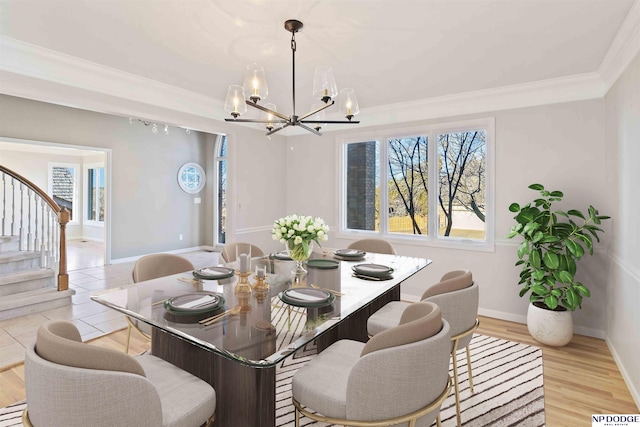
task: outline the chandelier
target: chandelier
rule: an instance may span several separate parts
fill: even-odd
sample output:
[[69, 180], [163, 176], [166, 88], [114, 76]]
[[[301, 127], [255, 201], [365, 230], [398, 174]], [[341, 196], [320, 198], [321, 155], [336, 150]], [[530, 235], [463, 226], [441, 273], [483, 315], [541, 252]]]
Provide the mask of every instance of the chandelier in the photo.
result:
[[[265, 124], [268, 136], [290, 126], [298, 126], [317, 135], [322, 135], [319, 130], [328, 124], [358, 124], [360, 121], [352, 121], [353, 117], [359, 113], [359, 107], [354, 89], [344, 88], [340, 91], [338, 98], [339, 109], [347, 120], [325, 120], [325, 110], [335, 104], [334, 98], [338, 95], [338, 91], [331, 67], [318, 67], [315, 71], [313, 90], [313, 95], [319, 98], [321, 102], [312, 105], [310, 112], [300, 116], [296, 115], [295, 72], [295, 55], [296, 49], [295, 34], [302, 29], [303, 23], [297, 20], [286, 20], [283, 27], [292, 34], [291, 42], [292, 60], [292, 114], [288, 116], [277, 112], [276, 106], [271, 103], [259, 104], [259, 102], [267, 98], [268, 90], [264, 68], [257, 64], [248, 65], [243, 85], [230, 85], [228, 91], [224, 110], [234, 118], [226, 118], [225, 121], [243, 123], [260, 123]], [[262, 117], [258, 119], [240, 119], [239, 116], [247, 111], [247, 105], [262, 111]]]

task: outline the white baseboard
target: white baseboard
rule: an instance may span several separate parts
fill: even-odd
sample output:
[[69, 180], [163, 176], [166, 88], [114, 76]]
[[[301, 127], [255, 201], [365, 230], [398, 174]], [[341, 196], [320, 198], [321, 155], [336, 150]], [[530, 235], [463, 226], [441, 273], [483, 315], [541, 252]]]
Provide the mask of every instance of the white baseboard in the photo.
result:
[[510, 313], [507, 313], [499, 311], [480, 308], [478, 310], [478, 314], [484, 316], [514, 322], [524, 324], [526, 324], [526, 315], [518, 315]]
[[631, 395], [635, 402], [636, 406], [640, 408], [640, 391], [635, 386], [630, 376], [626, 370], [624, 365], [612, 343], [606, 335], [605, 337], [605, 341], [624, 380]]
[[[201, 250], [210, 251], [212, 252], [216, 250], [211, 246], [200, 246], [196, 247], [184, 248], [180, 249], [160, 252], [161, 253], [177, 254], [197, 251]], [[134, 262], [143, 257], [151, 254], [144, 254], [132, 257], [115, 259], [111, 259], [111, 264], [118, 264], [130, 262]], [[153, 253], [158, 253], [157, 251]]]
[[77, 240], [81, 240], [97, 242], [104, 243], [104, 239], [102, 239], [91, 237], [84, 237], [84, 236], [78, 239], [74, 239]]
[[[527, 323], [526, 315], [516, 315], [511, 313], [507, 313], [499, 311], [485, 309], [479, 308], [478, 312], [480, 315], [514, 322], [523, 324]], [[577, 334], [601, 339], [605, 339], [605, 335], [604, 331], [577, 325], [574, 325], [574, 333]]]

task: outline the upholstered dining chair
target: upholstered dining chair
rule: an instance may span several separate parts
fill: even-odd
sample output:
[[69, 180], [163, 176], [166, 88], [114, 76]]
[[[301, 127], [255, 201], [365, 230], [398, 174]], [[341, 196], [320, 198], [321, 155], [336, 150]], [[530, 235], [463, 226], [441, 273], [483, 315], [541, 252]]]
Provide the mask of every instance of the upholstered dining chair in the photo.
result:
[[212, 424], [216, 406], [216, 394], [211, 385], [168, 362], [148, 354], [135, 357], [110, 349], [83, 343], [80, 334], [74, 324], [66, 321], [54, 320], [41, 325], [38, 330], [35, 344], [28, 346], [25, 357], [25, 386], [27, 407], [23, 414], [23, 420], [26, 426], [69, 427], [109, 427], [116, 426], [159, 427], [195, 427]]
[[436, 418], [440, 426], [439, 408], [451, 391], [451, 379], [448, 373], [450, 350], [450, 327], [442, 317], [437, 304], [426, 302], [411, 305], [403, 312], [400, 325], [377, 335], [365, 343], [349, 340], [341, 340], [331, 345], [295, 373], [292, 379], [292, 397], [295, 408], [295, 427], [300, 426], [300, 414], [321, 422], [350, 426], [384, 426], [407, 423], [411, 426], [429, 426]]
[[[159, 253], [145, 256], [137, 260], [134, 266], [132, 274], [134, 283], [144, 281], [188, 271], [194, 270], [194, 266], [188, 259], [173, 254]], [[126, 347], [125, 352], [128, 353], [130, 344], [131, 330], [136, 329], [146, 340], [151, 340], [151, 326], [127, 316], [126, 318], [128, 325]]]
[[[425, 290], [421, 298], [422, 303], [428, 301], [437, 304], [441, 309], [443, 318], [449, 322], [451, 329], [451, 354], [454, 373], [454, 387], [456, 402], [456, 409], [457, 425], [461, 425], [459, 384], [457, 360], [457, 351], [462, 348], [466, 348], [467, 369], [470, 390], [473, 394], [473, 380], [469, 344], [473, 336], [473, 332], [479, 327], [479, 321], [477, 317], [479, 300], [479, 292], [478, 285], [473, 282], [472, 273], [468, 270], [456, 270], [445, 274], [438, 283], [433, 285]], [[415, 303], [396, 301], [392, 301], [381, 308], [368, 319], [367, 326], [368, 334], [373, 337], [398, 325], [405, 309]]]
[[224, 262], [228, 263], [236, 261], [236, 247], [246, 247], [251, 249], [251, 256], [254, 257], [263, 256], [264, 252], [257, 246], [249, 243], [239, 242], [230, 242], [226, 243], [221, 253], [221, 257]]
[[367, 252], [396, 255], [396, 253], [394, 248], [391, 243], [382, 239], [370, 238], [368, 239], [362, 239], [351, 243], [348, 247], [348, 249], [354, 249], [361, 250]]

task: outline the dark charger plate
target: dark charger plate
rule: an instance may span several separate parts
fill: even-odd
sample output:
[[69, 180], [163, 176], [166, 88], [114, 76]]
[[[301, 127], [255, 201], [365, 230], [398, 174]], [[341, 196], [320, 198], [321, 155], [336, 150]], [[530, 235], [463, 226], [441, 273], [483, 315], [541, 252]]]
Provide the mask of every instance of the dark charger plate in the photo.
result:
[[[168, 320], [178, 323], [194, 323], [204, 318], [212, 315], [224, 308], [225, 303], [225, 299], [221, 296], [215, 293], [209, 292], [197, 292], [182, 295], [170, 298], [164, 302], [165, 316]], [[197, 302], [202, 299], [202, 302], [192, 307], [187, 306], [191, 303]]]
[[331, 304], [335, 300], [335, 295], [322, 289], [308, 288], [291, 288], [279, 293], [279, 298], [285, 303], [293, 306], [302, 307], [323, 307]]

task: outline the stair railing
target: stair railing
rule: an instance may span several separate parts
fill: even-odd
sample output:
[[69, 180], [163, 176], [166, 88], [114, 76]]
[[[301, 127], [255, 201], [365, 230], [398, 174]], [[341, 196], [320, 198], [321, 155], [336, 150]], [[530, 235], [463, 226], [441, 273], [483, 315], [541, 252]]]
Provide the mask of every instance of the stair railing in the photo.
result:
[[66, 238], [66, 226], [70, 219], [70, 212], [64, 207], [60, 208], [58, 204], [40, 188], [19, 174], [5, 167], [0, 165], [1, 180], [0, 185], [2, 218], [0, 219], [2, 236], [19, 236], [19, 251], [40, 252], [40, 267], [53, 269], [57, 274], [57, 291], [67, 290], [69, 281], [67, 269]]

